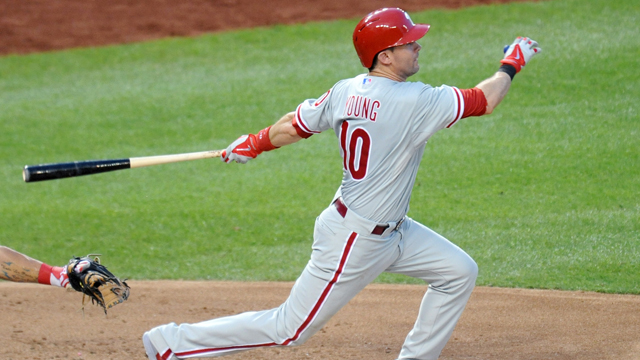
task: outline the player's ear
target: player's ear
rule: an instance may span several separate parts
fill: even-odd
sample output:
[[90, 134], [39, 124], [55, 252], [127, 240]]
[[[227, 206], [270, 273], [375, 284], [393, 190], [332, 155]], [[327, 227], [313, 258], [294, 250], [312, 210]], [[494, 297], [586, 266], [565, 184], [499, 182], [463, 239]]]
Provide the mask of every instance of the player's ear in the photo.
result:
[[385, 65], [390, 65], [392, 61], [391, 53], [393, 52], [391, 48], [379, 52], [377, 56], [378, 63]]
[[[390, 56], [387, 52], [393, 52], [393, 48], [389, 48], [389, 49], [382, 50], [375, 55], [373, 59], [372, 66], [367, 70], [372, 71], [381, 63], [384, 65], [388, 65], [391, 63], [390, 60]], [[384, 56], [384, 60], [381, 61], [381, 56]]]

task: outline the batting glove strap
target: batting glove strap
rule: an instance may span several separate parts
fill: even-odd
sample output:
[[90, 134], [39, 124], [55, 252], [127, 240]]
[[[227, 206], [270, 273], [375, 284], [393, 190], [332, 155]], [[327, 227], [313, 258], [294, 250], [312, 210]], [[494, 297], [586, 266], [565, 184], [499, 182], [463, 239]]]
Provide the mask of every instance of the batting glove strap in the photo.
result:
[[511, 65], [516, 69], [516, 73], [520, 71], [530, 60], [534, 55], [542, 51], [537, 42], [527, 37], [517, 37], [515, 41], [510, 45], [506, 47], [504, 51], [505, 55], [501, 63]]

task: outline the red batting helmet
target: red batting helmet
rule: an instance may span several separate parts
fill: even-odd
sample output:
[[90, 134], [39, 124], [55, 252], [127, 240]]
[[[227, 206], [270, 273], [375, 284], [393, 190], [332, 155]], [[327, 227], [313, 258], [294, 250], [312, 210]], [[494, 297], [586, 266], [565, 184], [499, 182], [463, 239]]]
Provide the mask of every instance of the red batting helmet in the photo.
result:
[[369, 14], [360, 21], [356, 27], [353, 34], [353, 42], [357, 53], [363, 66], [367, 68], [371, 68], [375, 56], [381, 51], [396, 46], [407, 44], [416, 41], [425, 35], [431, 26], [427, 24], [414, 24], [406, 12], [398, 8], [381, 8]]

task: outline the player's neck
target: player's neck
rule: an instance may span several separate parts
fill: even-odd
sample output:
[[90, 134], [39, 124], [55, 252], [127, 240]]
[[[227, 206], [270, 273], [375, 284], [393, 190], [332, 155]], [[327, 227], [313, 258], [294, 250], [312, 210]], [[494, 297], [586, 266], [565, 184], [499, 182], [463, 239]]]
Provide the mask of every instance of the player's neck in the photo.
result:
[[407, 81], [405, 80], [407, 79], [385, 68], [381, 68], [377, 67], [368, 73], [369, 76], [373, 76], [384, 77], [394, 81], [401, 82]]

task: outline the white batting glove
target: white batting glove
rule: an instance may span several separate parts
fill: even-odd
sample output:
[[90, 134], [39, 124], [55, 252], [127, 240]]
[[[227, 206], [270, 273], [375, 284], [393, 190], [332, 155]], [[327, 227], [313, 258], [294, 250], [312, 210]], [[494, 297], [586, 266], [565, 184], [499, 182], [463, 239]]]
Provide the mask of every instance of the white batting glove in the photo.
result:
[[262, 152], [255, 149], [255, 144], [252, 144], [252, 138], [250, 137], [255, 137], [255, 135], [243, 135], [229, 145], [221, 154], [221, 160], [227, 163], [235, 161], [235, 162], [244, 164], [258, 156]]
[[534, 55], [542, 51], [537, 42], [527, 37], [517, 37], [515, 41], [504, 50], [505, 55], [503, 60], [501, 60], [501, 64], [507, 64], [512, 66], [516, 69], [516, 73], [520, 71], [530, 60]]
[[277, 148], [271, 143], [269, 134], [271, 127], [270, 126], [255, 134], [243, 135], [236, 140], [223, 151], [221, 155], [221, 160], [227, 163], [234, 162], [245, 164], [250, 160], [257, 157], [260, 154], [265, 151], [270, 151]]

